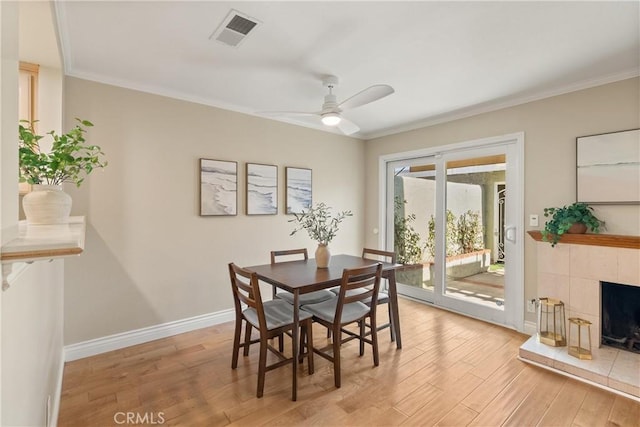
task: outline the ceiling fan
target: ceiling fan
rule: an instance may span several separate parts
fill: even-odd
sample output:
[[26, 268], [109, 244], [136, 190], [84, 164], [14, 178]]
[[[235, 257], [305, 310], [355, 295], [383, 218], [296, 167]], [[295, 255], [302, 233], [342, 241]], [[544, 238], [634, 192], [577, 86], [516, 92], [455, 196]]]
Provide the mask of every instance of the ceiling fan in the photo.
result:
[[326, 76], [323, 80], [323, 86], [328, 88], [329, 93], [325, 95], [321, 110], [314, 112], [290, 111], [266, 112], [264, 113], [270, 115], [296, 117], [297, 116], [315, 116], [326, 126], [336, 127], [346, 135], [350, 135], [359, 131], [360, 129], [357, 125], [342, 116], [343, 111], [365, 105], [385, 97], [394, 93], [394, 89], [390, 85], [380, 84], [371, 86], [339, 103], [337, 101], [336, 95], [333, 94], [333, 89], [337, 86], [339, 81], [336, 76]]

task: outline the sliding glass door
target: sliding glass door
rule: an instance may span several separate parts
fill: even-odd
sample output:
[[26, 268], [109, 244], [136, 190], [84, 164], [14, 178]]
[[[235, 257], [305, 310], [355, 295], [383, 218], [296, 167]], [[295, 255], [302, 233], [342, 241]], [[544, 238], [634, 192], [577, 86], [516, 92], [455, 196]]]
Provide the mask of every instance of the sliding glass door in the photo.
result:
[[506, 137], [501, 140], [492, 139], [486, 143], [442, 149], [430, 155], [411, 156], [386, 160], [386, 248], [395, 251], [403, 267], [397, 273], [398, 290], [402, 294], [496, 323], [522, 328], [523, 306], [522, 253], [522, 212], [522, 175], [519, 170], [520, 156], [517, 137]]
[[405, 159], [387, 163], [387, 214], [388, 220], [387, 233], [388, 239], [387, 250], [396, 251], [397, 262], [404, 265], [397, 272], [396, 280], [401, 293], [415, 298], [433, 302], [434, 296], [434, 258], [433, 250], [435, 246], [433, 229], [436, 210], [436, 158], [432, 156]]

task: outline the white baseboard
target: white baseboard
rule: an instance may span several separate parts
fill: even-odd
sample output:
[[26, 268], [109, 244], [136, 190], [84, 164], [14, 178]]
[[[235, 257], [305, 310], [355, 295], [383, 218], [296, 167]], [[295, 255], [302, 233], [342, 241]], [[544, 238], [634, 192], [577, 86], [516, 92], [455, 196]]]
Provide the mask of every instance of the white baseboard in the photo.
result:
[[235, 314], [233, 309], [212, 313], [193, 317], [117, 334], [69, 345], [64, 348], [65, 361], [71, 361], [151, 341], [227, 322], [235, 320]]
[[525, 321], [524, 324], [524, 329], [523, 333], [527, 334], [531, 336], [535, 335], [537, 332], [537, 322]]

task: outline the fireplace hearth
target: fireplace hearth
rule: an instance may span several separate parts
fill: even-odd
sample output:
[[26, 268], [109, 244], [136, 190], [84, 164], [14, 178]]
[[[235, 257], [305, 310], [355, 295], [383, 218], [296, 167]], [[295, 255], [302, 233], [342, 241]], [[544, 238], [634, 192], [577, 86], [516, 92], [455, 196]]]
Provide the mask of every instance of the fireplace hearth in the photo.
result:
[[601, 282], [601, 314], [601, 344], [624, 350], [640, 353], [640, 287], [608, 282]]
[[[640, 352], [633, 339], [633, 325], [639, 326], [638, 308], [627, 307], [627, 303], [639, 303], [640, 294], [618, 296], [616, 302], [607, 308], [606, 316], [608, 320], [602, 320], [604, 310], [602, 304], [604, 282], [640, 292], [640, 236], [621, 236], [596, 234], [570, 235], [553, 249], [547, 242], [542, 242], [540, 232], [528, 232], [536, 241], [538, 297], [556, 298], [564, 302], [567, 317], [577, 317], [591, 322], [592, 360], [581, 360], [568, 354], [566, 347], [551, 347], [540, 343], [534, 335], [520, 348], [519, 355], [522, 360], [621, 394], [640, 402]], [[612, 320], [612, 316], [623, 315], [623, 322]], [[605, 301], [609, 301], [610, 297], [604, 296]], [[620, 323], [627, 327], [614, 326]]]

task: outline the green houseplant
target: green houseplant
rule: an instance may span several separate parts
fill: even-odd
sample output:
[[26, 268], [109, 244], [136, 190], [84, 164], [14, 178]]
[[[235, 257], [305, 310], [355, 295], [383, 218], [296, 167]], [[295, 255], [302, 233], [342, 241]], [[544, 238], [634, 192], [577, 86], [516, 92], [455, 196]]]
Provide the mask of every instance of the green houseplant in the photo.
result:
[[415, 214], [405, 214], [405, 204], [408, 202], [400, 197], [395, 197], [394, 202], [394, 248], [397, 258], [397, 262], [404, 265], [396, 273], [396, 278], [398, 282], [416, 287], [421, 287], [423, 283], [423, 259], [425, 248], [421, 241], [421, 235], [415, 230], [414, 225], [417, 218]]
[[551, 219], [545, 222], [545, 227], [542, 233], [543, 241], [550, 242], [552, 246], [556, 245], [564, 233], [584, 233], [589, 229], [595, 233], [599, 233], [600, 228], [604, 226], [604, 222], [597, 218], [593, 212], [593, 208], [584, 203], [577, 202], [570, 205], [566, 205], [562, 207], [556, 207], [544, 208], [544, 216]]
[[34, 130], [34, 122], [23, 121], [27, 126], [19, 125], [19, 147], [20, 181], [32, 184], [59, 185], [65, 182], [71, 182], [79, 187], [84, 179], [84, 175], [88, 175], [95, 169], [107, 166], [107, 162], [100, 157], [104, 155], [99, 146], [87, 144], [84, 135], [86, 131], [85, 127], [93, 127], [92, 123], [86, 120], [76, 119], [78, 123], [75, 127], [65, 134], [59, 135], [54, 131], [46, 133], [54, 139], [50, 153], [43, 152], [40, 147], [40, 140], [45, 136], [37, 135]]
[[[483, 236], [484, 236], [480, 215], [478, 211], [469, 210], [456, 217], [451, 210], [447, 209], [446, 214], [445, 240], [446, 246], [446, 257], [450, 256], [470, 253], [482, 250], [485, 248]], [[435, 258], [435, 219], [432, 214], [428, 224], [428, 234], [426, 248], [432, 259]]]
[[397, 255], [397, 261], [402, 264], [418, 264], [422, 262], [424, 249], [420, 244], [420, 234], [413, 228], [412, 224], [416, 219], [416, 215], [412, 214], [404, 216], [403, 211], [404, 205], [407, 201], [396, 197], [394, 201], [395, 205], [394, 224], [394, 249]]
[[350, 210], [339, 212], [336, 216], [332, 216], [331, 211], [332, 209], [324, 203], [319, 203], [300, 213], [294, 213], [294, 218], [288, 221], [297, 223], [293, 231], [289, 235], [293, 235], [301, 230], [306, 230], [310, 238], [318, 243], [318, 247], [315, 255], [318, 268], [324, 268], [328, 267], [330, 260], [330, 254], [328, 245], [336, 235], [339, 229], [339, 225], [345, 218], [353, 215]]
[[33, 185], [32, 191], [23, 198], [23, 206], [28, 223], [37, 224], [54, 224], [67, 222], [71, 207], [71, 197], [62, 191], [61, 184], [67, 182], [72, 183], [79, 187], [84, 180], [86, 175], [90, 174], [93, 170], [107, 166], [107, 162], [103, 159], [104, 154], [99, 146], [88, 144], [84, 136], [87, 127], [94, 126], [90, 121], [77, 119], [78, 124], [68, 132], [60, 135], [53, 131], [46, 133], [53, 139], [50, 152], [44, 152], [39, 145], [44, 136], [36, 134], [34, 127], [35, 122], [21, 121], [19, 125], [19, 176], [20, 182], [26, 182]]

